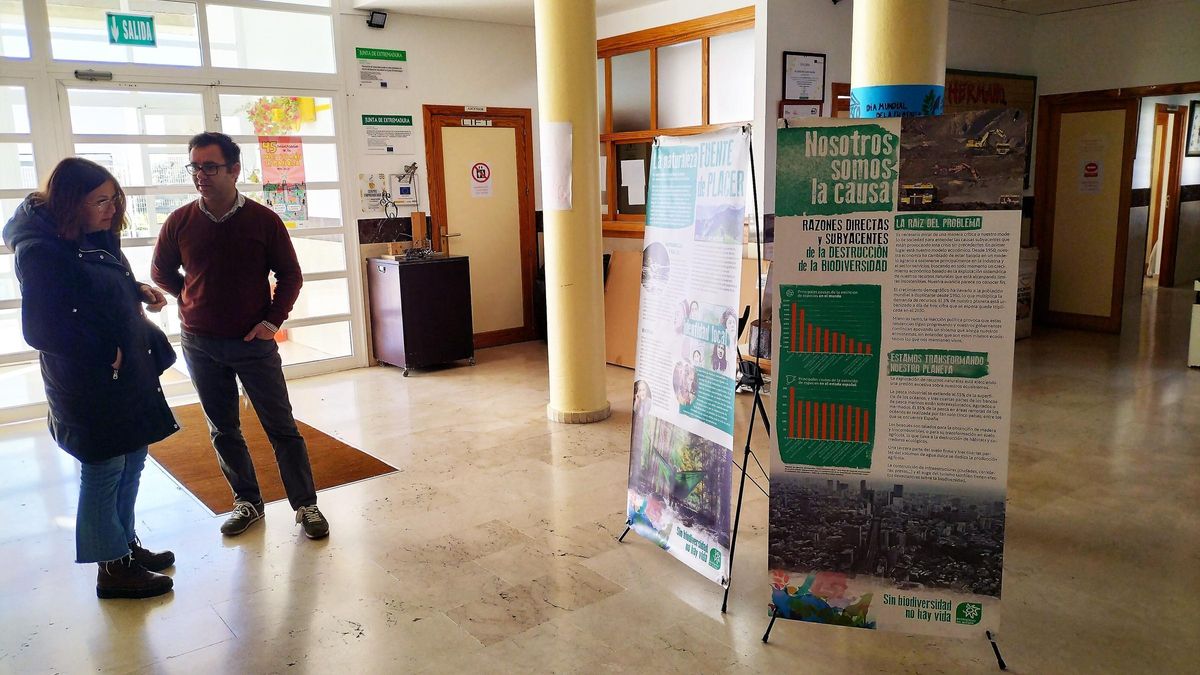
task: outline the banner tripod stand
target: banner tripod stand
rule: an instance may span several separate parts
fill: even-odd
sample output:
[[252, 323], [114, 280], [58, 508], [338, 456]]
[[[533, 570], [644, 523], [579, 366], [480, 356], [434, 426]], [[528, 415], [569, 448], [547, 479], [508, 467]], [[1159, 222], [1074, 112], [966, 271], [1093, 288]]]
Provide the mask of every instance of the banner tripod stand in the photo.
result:
[[[995, 655], [999, 669], [1002, 671], [1007, 671], [1007, 665], [1003, 658], [991, 630], [986, 630], [985, 635], [988, 640]], [[762, 643], [767, 643], [772, 629], [778, 616], [778, 609], [773, 607], [770, 621], [762, 638]]]
[[757, 364], [743, 361], [741, 363], [752, 368], [754, 372], [754, 402], [752, 406], [751, 417], [748, 425], [746, 442], [744, 448], [743, 462], [741, 466], [741, 475], [733, 530], [730, 547], [729, 560], [729, 569], [730, 579], [724, 590], [721, 613], [726, 614], [732, 576], [734, 559], [742, 509], [745, 484], [747, 476], [749, 459], [754, 455], [751, 446], [755, 416], [761, 410], [763, 424], [766, 432], [770, 434], [770, 426], [761, 397], [761, 389], [763, 382], [761, 371]]
[[1001, 671], [1007, 671], [1007, 666], [1001, 655], [999, 648], [991, 631], [987, 630], [985, 634], [990, 643], [996, 658], [998, 666]]
[[[748, 380], [752, 383], [754, 396], [744, 450], [739, 489], [729, 555], [729, 578], [724, 590], [721, 613], [726, 614], [732, 578], [734, 561], [749, 460], [753, 456], [761, 471], [762, 467], [751, 448], [755, 417], [760, 413], [765, 432], [770, 435], [769, 417], [762, 401], [762, 389], [764, 382], [758, 356], [761, 352], [761, 344], [754, 344], [754, 361], [743, 360], [739, 348], [739, 384]], [[762, 330], [762, 304], [764, 297], [762, 266], [763, 262], [763, 234], [758, 207], [753, 145], [752, 139], [750, 145], [750, 172], [755, 221], [755, 237], [757, 268], [758, 314], [757, 318], [760, 331]], [[739, 325], [739, 338], [749, 318], [749, 307], [746, 307]], [[751, 333], [751, 339], [760, 342], [762, 336]], [[768, 493], [759, 486], [761, 492]]]
[[772, 629], [776, 620], [778, 617], [778, 609], [773, 608], [770, 621], [766, 630], [762, 638], [762, 643], [767, 643]]

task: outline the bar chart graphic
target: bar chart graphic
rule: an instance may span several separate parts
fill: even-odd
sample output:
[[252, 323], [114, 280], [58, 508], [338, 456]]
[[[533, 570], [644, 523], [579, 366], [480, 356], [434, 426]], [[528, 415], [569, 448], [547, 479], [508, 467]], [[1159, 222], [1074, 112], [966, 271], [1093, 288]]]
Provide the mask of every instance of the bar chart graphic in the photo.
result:
[[788, 412], [787, 437], [792, 439], [829, 440], [866, 443], [870, 437], [870, 430], [872, 410], [847, 404], [797, 399], [795, 387], [788, 387]]
[[789, 319], [794, 317], [795, 321], [790, 321], [788, 348], [789, 353], [823, 353], [872, 355], [876, 348], [870, 343], [838, 331], [817, 325], [806, 319], [806, 310], [796, 302], [790, 302], [788, 309]]
[[881, 312], [881, 287], [872, 285], [809, 286], [785, 285], [781, 287], [777, 310], [780, 324], [780, 355], [777, 381], [776, 416], [781, 457], [785, 463], [859, 469], [870, 468], [874, 442], [876, 419], [876, 398], [880, 366]]

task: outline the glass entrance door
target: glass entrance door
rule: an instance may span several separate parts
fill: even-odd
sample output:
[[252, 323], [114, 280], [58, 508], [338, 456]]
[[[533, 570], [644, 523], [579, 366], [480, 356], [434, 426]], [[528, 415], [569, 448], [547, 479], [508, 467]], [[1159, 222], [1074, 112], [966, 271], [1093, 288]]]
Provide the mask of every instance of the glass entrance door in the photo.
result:
[[[63, 80], [58, 86], [65, 155], [74, 154], [97, 162], [116, 175], [128, 197], [128, 226], [123, 235], [123, 247], [138, 279], [149, 282], [152, 251], [161, 227], [171, 212], [197, 197], [186, 167], [188, 139], [202, 129], [224, 131], [242, 147], [242, 169], [238, 189], [248, 197], [273, 207], [286, 222], [306, 280], [296, 306], [277, 338], [288, 376], [301, 376], [361, 365], [364, 339], [353, 326], [361, 326], [361, 302], [351, 293], [353, 269], [347, 256], [347, 229], [341, 197], [342, 174], [335, 92], [131, 83], [93, 83]], [[19, 414], [14, 411], [45, 402], [35, 352], [21, 340], [19, 291], [12, 268], [12, 252], [0, 248], [0, 393], [0, 420]], [[0, 215], [5, 223], [27, 193], [37, 188], [25, 85], [0, 80]], [[182, 358], [163, 377], [165, 393], [176, 396], [192, 390]], [[150, 315], [178, 348], [180, 323], [174, 298], [161, 313]], [[279, 179], [280, 145], [287, 147], [285, 160], [294, 163], [283, 186], [287, 197], [281, 200]]]

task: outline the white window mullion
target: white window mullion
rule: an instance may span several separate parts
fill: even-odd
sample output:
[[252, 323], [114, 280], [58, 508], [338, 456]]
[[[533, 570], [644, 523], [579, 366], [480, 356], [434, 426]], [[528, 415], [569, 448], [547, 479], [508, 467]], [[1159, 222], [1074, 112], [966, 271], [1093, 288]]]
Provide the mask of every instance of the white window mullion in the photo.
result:
[[31, 362], [38, 360], [38, 352], [34, 350], [33, 350], [0, 355], [0, 366], [5, 366]]
[[[320, 144], [333, 144], [339, 142], [336, 135], [323, 136], [294, 134], [286, 134], [287, 136], [299, 138], [303, 143]], [[259, 136], [241, 134], [239, 135], [229, 135], [233, 140], [240, 145], [245, 144], [257, 144]]]
[[[348, 96], [334, 96], [333, 109], [335, 130], [342, 131], [336, 146], [339, 182], [338, 189], [341, 196], [344, 256], [350, 291], [350, 305], [353, 318], [350, 323], [352, 356], [360, 367], [369, 365], [366, 326], [368, 310], [365, 304], [363, 269], [359, 252], [359, 237], [357, 223], [357, 186], [349, 157], [354, 144], [346, 130], [357, 128], [350, 116]], [[348, 58], [344, 48], [337, 50], [337, 65], [339, 74], [344, 68], [354, 68], [353, 63], [347, 63]], [[340, 31], [343, 16], [339, 13], [334, 18], [334, 30]], [[422, 209], [418, 202], [416, 210]]]
[[[264, 0], [202, 0], [201, 5], [212, 5], [227, 6], [276, 12], [284, 11], [292, 13], [328, 15], [334, 15], [333, 8], [329, 6], [294, 4], [283, 2], [272, 2]], [[338, 0], [331, 0], [332, 5]]]
[[296, 328], [333, 323], [352, 321], [352, 314], [346, 314], [340, 314], [324, 315], [300, 318], [290, 318], [282, 325], [287, 328]]
[[[309, 191], [318, 190], [340, 190], [341, 186], [340, 182], [328, 181], [304, 181]], [[238, 190], [242, 192], [258, 192], [262, 190], [263, 183], [237, 183]]]
[[160, 135], [112, 134], [73, 134], [73, 140], [75, 144], [119, 144], [142, 145], [186, 145], [192, 136], [186, 135]]
[[311, 228], [302, 228], [290, 229], [289, 232], [293, 237], [297, 237], [301, 236], [308, 237], [331, 235], [345, 234], [348, 229], [344, 226], [337, 226], [335, 227]]
[[[197, 0], [197, 12], [196, 16], [201, 60], [201, 69], [207, 71], [212, 68], [212, 55], [210, 47], [210, 40], [207, 17], [207, 0]], [[206, 120], [211, 119], [206, 116]]]
[[204, 131], [222, 131], [221, 119], [217, 89], [216, 85], [209, 85], [204, 88], [203, 104], [204, 110], [205, 127]]
[[61, 131], [59, 137], [60, 152], [58, 156], [65, 157], [74, 156], [74, 134], [70, 109], [70, 101], [68, 93], [68, 82], [64, 80], [57, 80], [55, 88], [55, 93], [59, 116], [61, 121], [59, 127]]
[[31, 65], [44, 67], [52, 60], [48, 10], [45, 0], [25, 0], [23, 5], [26, 24], [26, 30], [30, 48], [30, 59]]
[[306, 273], [302, 274], [302, 277], [305, 282], [348, 278], [348, 273], [344, 270], [340, 271], [334, 271], [315, 273]]
[[133, 185], [135, 186], [122, 185], [122, 189], [127, 196], [175, 195], [184, 194], [191, 194], [195, 192], [194, 185], [188, 184], [156, 185]]

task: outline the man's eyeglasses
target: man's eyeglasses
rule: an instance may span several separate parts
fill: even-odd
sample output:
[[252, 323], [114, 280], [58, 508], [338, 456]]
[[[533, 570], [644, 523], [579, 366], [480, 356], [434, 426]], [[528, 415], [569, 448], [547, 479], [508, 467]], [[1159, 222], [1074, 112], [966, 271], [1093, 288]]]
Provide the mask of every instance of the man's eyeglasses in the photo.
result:
[[189, 174], [194, 175], [201, 172], [209, 177], [217, 174], [220, 168], [232, 166], [229, 164], [204, 163], [206, 164], [190, 163], [184, 166]]
[[103, 198], [93, 202], [89, 202], [87, 205], [98, 211], [104, 211], [108, 206], [118, 207], [124, 199], [119, 195], [113, 197]]

